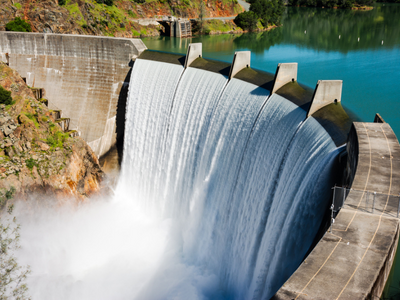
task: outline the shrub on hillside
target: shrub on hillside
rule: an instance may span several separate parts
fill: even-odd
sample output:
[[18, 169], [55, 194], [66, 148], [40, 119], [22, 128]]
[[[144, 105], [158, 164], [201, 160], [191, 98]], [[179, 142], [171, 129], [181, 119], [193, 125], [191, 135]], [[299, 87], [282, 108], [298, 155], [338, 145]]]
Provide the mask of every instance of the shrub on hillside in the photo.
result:
[[[374, 4], [374, 0], [288, 0], [288, 5], [293, 6], [299, 6], [318, 7], [322, 7], [331, 8], [335, 7], [344, 8], [350, 8], [354, 6], [365, 5], [370, 6]], [[396, 1], [400, 1], [400, 0], [393, 0]]]
[[284, 10], [284, 5], [282, 0], [253, 0], [250, 7], [250, 11], [253, 11], [257, 15], [261, 22], [264, 27], [268, 27], [269, 24], [280, 25], [281, 18], [283, 14]]
[[6, 30], [9, 31], [26, 32], [30, 32], [32, 31], [31, 26], [30, 24], [18, 17], [15, 18], [15, 19], [11, 21], [6, 24]]
[[[255, 29], [258, 21], [260, 21], [263, 27], [267, 27], [270, 25], [280, 25], [282, 16], [284, 11], [284, 5], [282, 0], [249, 0], [250, 4], [250, 11], [242, 13], [237, 16], [234, 21], [237, 25], [243, 29], [251, 31]], [[288, 0], [291, 1], [298, 1], [296, 0]]]
[[65, 5], [66, 4], [66, 0], [58, 0], [58, 4], [61, 6]]
[[8, 105], [12, 104], [12, 100], [11, 93], [12, 92], [8, 91], [1, 86], [0, 87], [0, 104], [3, 104]]
[[[26, 300], [30, 299], [28, 292], [28, 288], [25, 282], [30, 271], [29, 266], [20, 266], [14, 253], [20, 248], [19, 237], [20, 239], [20, 225], [17, 223], [16, 218], [7, 217], [5, 213], [2, 213], [0, 220], [0, 295], [0, 299], [15, 299]], [[6, 201], [12, 199], [15, 193], [15, 188], [11, 187], [6, 193], [0, 192], [0, 204], [2, 208], [5, 206]], [[8, 214], [11, 216], [13, 209], [13, 205], [9, 205], [7, 209]]]
[[235, 24], [244, 30], [246, 30], [253, 31], [257, 26], [258, 18], [256, 14], [254, 12], [250, 11], [246, 11], [237, 15], [234, 20]]
[[114, 0], [96, 0], [97, 3], [102, 4], [106, 4], [108, 6], [112, 6], [114, 3], [113, 4]]

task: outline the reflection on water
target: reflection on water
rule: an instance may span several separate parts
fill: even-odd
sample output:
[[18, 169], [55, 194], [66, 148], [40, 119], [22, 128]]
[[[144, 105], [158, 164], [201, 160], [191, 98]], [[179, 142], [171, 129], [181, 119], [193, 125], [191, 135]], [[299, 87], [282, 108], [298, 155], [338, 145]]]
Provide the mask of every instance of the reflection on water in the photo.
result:
[[300, 47], [305, 47], [318, 50], [331, 51], [337, 51], [345, 53], [355, 50], [388, 49], [395, 47], [399, 47], [400, 41], [400, 5], [392, 4], [377, 5], [372, 11], [359, 11], [340, 9], [325, 9], [317, 8], [313, 9], [293, 7], [288, 10], [284, 20], [284, 26], [282, 29], [282, 38], [280, 42], [290, 44], [294, 43]]
[[232, 34], [194, 37], [186, 39], [177, 39], [168, 37], [148, 38], [143, 39], [151, 49], [170, 49], [174, 52], [185, 53], [189, 42], [203, 42], [205, 46], [204, 52], [213, 52], [228, 51], [234, 48], [251, 48], [251, 52], [261, 53], [276, 45], [287, 44], [294, 44], [300, 48], [304, 47], [320, 51], [338, 51], [344, 53], [355, 50], [390, 49], [400, 46], [400, 4], [377, 4], [373, 10], [367, 11], [295, 7], [288, 7], [283, 17], [283, 27], [277, 28], [268, 32], [263, 32], [248, 34]]

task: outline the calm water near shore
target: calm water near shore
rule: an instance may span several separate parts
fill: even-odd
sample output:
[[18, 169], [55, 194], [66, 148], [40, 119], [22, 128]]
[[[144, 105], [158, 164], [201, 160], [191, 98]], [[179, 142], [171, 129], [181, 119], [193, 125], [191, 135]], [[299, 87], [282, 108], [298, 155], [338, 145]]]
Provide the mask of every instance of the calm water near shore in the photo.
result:
[[[203, 36], [184, 39], [165, 37], [142, 39], [149, 49], [185, 54], [189, 43], [203, 42], [203, 57], [231, 62], [235, 51], [251, 50], [251, 67], [274, 73], [278, 63], [289, 62], [299, 62], [298, 81], [314, 88], [318, 80], [327, 79], [343, 79], [342, 104], [357, 115], [362, 121], [373, 121], [375, 113], [379, 113], [391, 126], [400, 139], [400, 4], [377, 4], [372, 11], [360, 11], [288, 7], [283, 19], [283, 26], [269, 32], [235, 35]], [[396, 264], [384, 295], [384, 299], [400, 296], [400, 255], [398, 250]]]

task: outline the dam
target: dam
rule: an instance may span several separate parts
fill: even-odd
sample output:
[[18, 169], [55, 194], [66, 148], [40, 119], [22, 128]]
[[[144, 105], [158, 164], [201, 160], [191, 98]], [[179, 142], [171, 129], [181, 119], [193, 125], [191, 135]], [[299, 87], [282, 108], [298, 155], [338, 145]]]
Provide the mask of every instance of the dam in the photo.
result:
[[[106, 53], [126, 53], [125, 61], [110, 61], [109, 65], [120, 64], [112, 71], [124, 73], [112, 76], [116, 82], [103, 89], [112, 89], [107, 109], [100, 108], [95, 115], [90, 112], [96, 105], [96, 98], [84, 93], [75, 101], [91, 99], [92, 106], [78, 109], [82, 114], [75, 124], [99, 156], [105, 155], [120, 133], [117, 122], [119, 105], [125, 101], [123, 155], [121, 174], [116, 191], [137, 200], [137, 205], [149, 214], [178, 220], [180, 253], [184, 262], [217, 280], [219, 288], [202, 287], [201, 281], [196, 281], [197, 294], [220, 299], [291, 299], [295, 298], [334, 299], [351, 294], [353, 299], [362, 299], [378, 294], [390, 268], [397, 245], [398, 222], [392, 200], [388, 195], [396, 195], [398, 175], [398, 142], [389, 125], [378, 119], [376, 123], [352, 123], [341, 106], [341, 81], [319, 81], [314, 91], [297, 84], [297, 64], [280, 64], [275, 76], [251, 69], [250, 53], [236, 52], [232, 65], [202, 59], [201, 44], [190, 44], [186, 57], [143, 51], [146, 47], [139, 41], [124, 41], [107, 38], [103, 41], [96, 41], [96, 57], [72, 53], [65, 55], [64, 65], [57, 69], [49, 63], [63, 58], [63, 51], [34, 53], [36, 46], [21, 34], [1, 33], [1, 54], [14, 69], [21, 70], [38, 56], [44, 65], [29, 65], [28, 83], [45, 89], [45, 97], [73, 120], [75, 103], [61, 98], [73, 85], [66, 85], [58, 100], [47, 89], [58, 90], [51, 69], [60, 71], [60, 82], [68, 82], [85, 68], [84, 78], [91, 70], [103, 66], [101, 45], [110, 45]], [[325, 232], [330, 224], [330, 206], [332, 202], [332, 188], [335, 184], [341, 187], [354, 187], [354, 191], [335, 190], [334, 201], [345, 198], [331, 231]], [[345, 281], [335, 284], [338, 292], [327, 289], [321, 283], [332, 275]], [[45, 50], [58, 38], [38, 34], [35, 39], [43, 41]], [[156, 299], [181, 295], [176, 287], [167, 290]], [[68, 73], [62, 69], [78, 58], [86, 63], [75, 64], [75, 72]], [[100, 73], [94, 82], [100, 87], [110, 73]], [[378, 192], [378, 198], [367, 203], [367, 192]], [[376, 221], [379, 226], [364, 232], [366, 223], [372, 224]], [[331, 258], [335, 258], [325, 277], [321, 277]], [[90, 138], [92, 128], [98, 128], [99, 135]], [[353, 235], [351, 239], [337, 231], [343, 230]], [[373, 257], [365, 259], [369, 254], [364, 249], [372, 249]], [[374, 239], [379, 240], [378, 249], [373, 249]], [[369, 265], [374, 261], [374, 268], [363, 267], [363, 262]], [[97, 114], [101, 115], [101, 123], [96, 118]]]

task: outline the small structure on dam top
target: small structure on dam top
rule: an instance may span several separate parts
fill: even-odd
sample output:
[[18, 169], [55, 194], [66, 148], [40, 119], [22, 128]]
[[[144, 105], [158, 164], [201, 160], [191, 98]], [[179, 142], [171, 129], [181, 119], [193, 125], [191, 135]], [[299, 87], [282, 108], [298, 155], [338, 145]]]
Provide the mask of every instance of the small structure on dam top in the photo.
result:
[[[342, 80], [319, 80], [314, 91], [297, 83], [297, 63], [280, 63], [274, 75], [250, 69], [250, 51], [236, 52], [231, 65], [202, 59], [202, 44], [190, 44], [186, 57], [148, 51], [141, 40], [114, 38], [48, 34], [0, 32], [0, 53], [1, 57], [26, 78], [28, 86], [43, 88], [50, 108], [62, 110], [70, 120], [70, 127], [78, 130], [99, 157], [107, 153], [123, 134], [126, 100], [131, 68], [136, 58], [183, 65], [182, 72], [191, 67], [222, 74], [229, 80], [233, 78], [249, 82], [267, 90], [270, 96], [276, 94], [292, 102], [305, 111], [306, 119], [312, 117], [328, 132], [338, 147], [347, 144], [347, 155], [345, 175], [341, 186], [334, 189], [334, 198], [335, 222], [294, 274], [275, 295], [273, 299], [363, 299], [381, 295], [396, 250], [399, 231], [398, 215], [400, 186], [400, 147], [396, 137], [388, 124], [378, 117], [379, 123], [352, 123], [341, 105]], [[184, 34], [182, 23], [178, 23], [179, 34]], [[346, 155], [342, 155], [340, 159], [346, 159]]]

